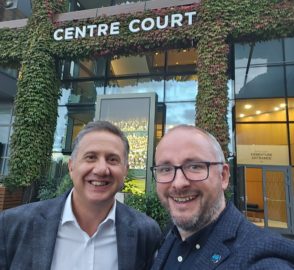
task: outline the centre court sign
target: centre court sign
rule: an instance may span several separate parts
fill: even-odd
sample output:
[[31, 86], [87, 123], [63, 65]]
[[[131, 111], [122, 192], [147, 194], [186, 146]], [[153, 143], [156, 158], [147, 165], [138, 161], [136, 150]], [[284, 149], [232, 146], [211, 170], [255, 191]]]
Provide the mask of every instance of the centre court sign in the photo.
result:
[[[134, 19], [129, 22], [128, 26], [128, 30], [132, 33], [137, 33], [142, 31], [161, 30], [170, 27], [170, 28], [181, 27], [184, 25], [192, 25], [196, 19], [197, 11], [191, 11], [189, 12], [172, 14], [163, 16], [158, 16], [153, 18], [149, 17], [142, 19]], [[91, 24], [73, 27], [59, 28], [55, 30], [53, 36], [56, 41], [68, 40], [99, 36], [116, 35], [120, 35], [120, 21], [115, 21], [117, 22], [95, 24]]]

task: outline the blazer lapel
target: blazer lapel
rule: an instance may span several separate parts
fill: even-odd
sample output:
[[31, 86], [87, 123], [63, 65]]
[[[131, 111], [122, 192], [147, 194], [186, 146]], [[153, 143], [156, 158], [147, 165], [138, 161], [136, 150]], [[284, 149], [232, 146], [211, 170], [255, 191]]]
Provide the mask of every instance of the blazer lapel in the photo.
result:
[[221, 263], [224, 262], [231, 252], [225, 243], [231, 240], [236, 238], [238, 227], [241, 221], [241, 215], [234, 207], [230, 202], [227, 207], [226, 211], [220, 219], [213, 230], [207, 242], [201, 251], [200, 250], [201, 254], [195, 258], [195, 262], [193, 265], [198, 266], [194, 269], [204, 269], [211, 270], [215, 269], [220, 266]]
[[34, 255], [32, 263], [32, 269], [39, 269], [50, 270], [58, 229], [61, 216], [67, 194], [66, 194], [51, 201], [48, 201], [41, 210], [39, 215], [35, 219], [33, 227], [33, 239], [32, 252]]
[[122, 206], [119, 202], [117, 202], [116, 217], [116, 229], [117, 235], [118, 257], [118, 270], [124, 270], [135, 269], [136, 259], [136, 255], [137, 245], [137, 231], [132, 225]]
[[158, 253], [156, 256], [154, 263], [151, 268], [151, 270], [160, 270], [163, 266], [166, 260], [171, 248], [172, 247], [174, 242], [176, 239], [176, 238], [172, 236], [171, 232], [170, 230], [165, 238], [164, 237], [163, 243], [159, 249]]

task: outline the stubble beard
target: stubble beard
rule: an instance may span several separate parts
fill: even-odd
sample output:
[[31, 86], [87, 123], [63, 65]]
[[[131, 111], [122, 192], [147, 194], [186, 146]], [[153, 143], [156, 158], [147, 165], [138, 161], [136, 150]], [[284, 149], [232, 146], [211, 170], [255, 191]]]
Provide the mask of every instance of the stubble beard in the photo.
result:
[[215, 220], [216, 220], [220, 213], [221, 213], [223, 202], [223, 193], [219, 192], [217, 199], [211, 204], [202, 206], [204, 208], [200, 209], [199, 213], [194, 215], [194, 216], [187, 218], [176, 217], [171, 214], [170, 212], [173, 223], [179, 228], [179, 229], [187, 232], [191, 232], [195, 233], [199, 231], [207, 225], [211, 223]]

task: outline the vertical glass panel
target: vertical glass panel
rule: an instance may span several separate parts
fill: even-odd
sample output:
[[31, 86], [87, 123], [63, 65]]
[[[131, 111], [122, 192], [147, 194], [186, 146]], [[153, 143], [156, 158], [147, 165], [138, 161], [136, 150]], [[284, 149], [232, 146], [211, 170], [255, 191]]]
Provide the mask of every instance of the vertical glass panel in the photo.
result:
[[286, 177], [283, 171], [279, 171], [267, 170], [265, 173], [265, 197], [266, 197], [265, 201], [267, 209], [268, 227], [281, 228], [288, 228], [287, 206], [286, 201], [285, 185], [284, 180]]
[[237, 122], [257, 122], [280, 121], [286, 121], [286, 104], [285, 99], [252, 99], [248, 100], [236, 100], [236, 114], [235, 118]]
[[234, 104], [235, 104], [234, 100], [230, 100], [228, 104], [227, 113], [227, 119], [229, 131], [229, 138], [228, 149], [231, 156], [235, 156], [235, 137], [233, 125], [234, 125], [233, 120], [233, 112]]
[[282, 48], [282, 44], [281, 40], [273, 40], [265, 42], [259, 42], [253, 45], [247, 44], [235, 44], [235, 67], [245, 67], [253, 65], [265, 65], [273, 63], [282, 62], [283, 60]]
[[167, 53], [167, 68], [168, 72], [195, 72], [196, 70], [197, 58], [198, 58], [196, 49], [192, 48], [194, 49], [185, 49], [180, 51], [178, 50], [169, 50]]
[[[71, 152], [72, 146], [73, 141], [77, 135], [86, 124], [94, 119], [94, 108], [92, 107], [87, 106], [83, 107], [67, 107], [68, 112], [67, 119], [66, 134], [65, 147], [63, 150], [66, 152]], [[58, 135], [62, 137], [63, 130], [62, 123], [60, 125], [60, 132]], [[57, 146], [61, 145], [60, 144], [60, 137], [59, 139], [59, 143], [57, 140]], [[63, 111], [64, 115], [63, 117], [66, 119], [65, 111]], [[63, 139], [61, 139], [62, 144], [63, 143]]]
[[288, 98], [288, 109], [289, 119], [290, 121], [294, 121], [294, 98]]
[[164, 84], [164, 80], [163, 77], [147, 77], [149, 78], [128, 79], [124, 79], [110, 80], [106, 88], [106, 94], [115, 94], [136, 93], [141, 93], [156, 92], [158, 96], [158, 101], [163, 101]]
[[109, 68], [110, 68], [109, 72], [108, 72], [110, 76], [134, 75], [145, 74], [151, 74], [162, 73], [164, 69], [164, 53], [154, 52], [144, 54], [142, 55], [130, 56], [126, 57], [114, 58], [111, 60]]
[[[11, 122], [12, 106], [14, 105], [5, 103], [0, 103], [0, 125], [6, 124], [10, 124]], [[0, 133], [1, 135], [1, 131]]]
[[[292, 122], [290, 125], [289, 123], [289, 127], [290, 141], [290, 146], [291, 160], [291, 164], [293, 167], [294, 163], [294, 125]], [[293, 178], [294, 180], [294, 176], [293, 174]], [[293, 171], [294, 173], [294, 168]], [[293, 191], [294, 193], [294, 190]]]
[[[290, 65], [292, 66], [286, 66], [286, 72], [287, 88], [288, 96], [294, 97], [294, 65]], [[293, 46], [293, 50], [294, 52], [294, 48]]]
[[249, 56], [251, 49], [252, 51], [252, 46], [249, 45], [251, 44], [235, 44], [234, 46], [235, 62], [235, 66], [236, 68], [241, 67], [245, 67], [249, 65]]
[[245, 172], [246, 200], [246, 213], [247, 219], [254, 223], [255, 224], [264, 227], [264, 210], [263, 193], [262, 170], [261, 168], [245, 168]]
[[286, 124], [280, 124], [275, 123], [271, 124], [237, 124], [236, 127], [237, 156], [237, 164], [249, 164], [272, 165], [283, 165], [288, 166], [289, 164], [288, 137]]
[[236, 98], [246, 98], [269, 97], [284, 97], [285, 93], [284, 76], [283, 67], [269, 67], [265, 66], [261, 67], [250, 68], [247, 75], [246, 73], [246, 69], [235, 69], [235, 92]]
[[61, 152], [63, 148], [64, 149], [65, 149], [66, 135], [68, 120], [68, 110], [66, 106], [62, 106], [58, 107], [58, 115], [56, 128], [54, 136], [53, 152]]
[[294, 49], [293, 51], [294, 45], [294, 38], [285, 38], [285, 59], [287, 62], [290, 61], [294, 61]]
[[165, 87], [166, 85], [165, 97], [165, 101], [194, 101], [196, 100], [196, 96], [198, 92], [198, 79], [196, 75], [178, 75], [176, 76], [171, 76], [166, 78]]
[[[71, 82], [71, 83], [68, 89], [62, 91], [62, 96], [60, 102], [63, 102], [64, 105], [66, 101], [65, 99], [68, 98], [68, 103], [95, 103], [97, 95], [99, 95], [103, 94], [104, 90], [104, 81], [86, 81], [82, 82]], [[69, 93], [65, 91], [70, 91], [70, 96]]]
[[182, 102], [178, 103], [166, 103], [166, 130], [165, 132], [171, 128], [177, 125], [182, 124], [194, 125], [195, 123], [195, 102]]
[[8, 143], [9, 137], [9, 132], [10, 126], [0, 126], [0, 144], [4, 146], [4, 145]]

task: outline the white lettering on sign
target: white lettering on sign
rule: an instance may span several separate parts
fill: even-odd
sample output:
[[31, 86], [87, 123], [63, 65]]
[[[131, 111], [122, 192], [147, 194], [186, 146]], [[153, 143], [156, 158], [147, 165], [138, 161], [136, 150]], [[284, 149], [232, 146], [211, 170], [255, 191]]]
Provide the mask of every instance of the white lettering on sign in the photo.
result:
[[[134, 19], [129, 23], [128, 27], [129, 31], [133, 33], [137, 33], [141, 31], [149, 31], [157, 29], [160, 30], [164, 29], [168, 27], [174, 28], [175, 27], [181, 27], [186, 22], [188, 26], [193, 24], [193, 18], [195, 18], [197, 14], [196, 10], [190, 12], [186, 12], [183, 14], [178, 13], [176, 14], [166, 15], [163, 17], [158, 16], [154, 18], [147, 17], [142, 20], [138, 19]], [[53, 37], [55, 41], [78, 39], [87, 37], [102, 36], [112, 35], [116, 35], [120, 34], [120, 22], [113, 22], [109, 24], [103, 23], [95, 25], [95, 24], [81, 26], [79, 27], [75, 27], [59, 28], [54, 31]]]

